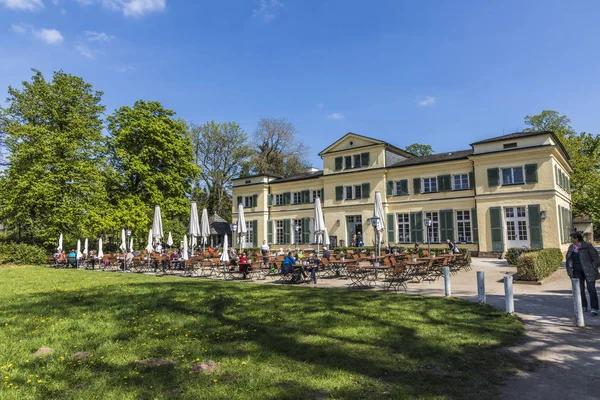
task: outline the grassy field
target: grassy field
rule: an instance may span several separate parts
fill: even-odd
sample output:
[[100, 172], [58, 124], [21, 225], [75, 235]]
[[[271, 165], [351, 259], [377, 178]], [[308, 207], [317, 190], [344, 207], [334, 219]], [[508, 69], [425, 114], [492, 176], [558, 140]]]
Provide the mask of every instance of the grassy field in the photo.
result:
[[[56, 270], [37, 267], [15, 267], [0, 270], [0, 399], [223, 399], [430, 398], [493, 398], [504, 376], [514, 370], [516, 361], [498, 349], [519, 341], [523, 330], [520, 320], [488, 307], [453, 299], [431, 298], [382, 293], [189, 279], [88, 271]], [[176, 366], [155, 370], [137, 370], [135, 360], [157, 358], [177, 361]], [[190, 374], [190, 368], [196, 361], [219, 361], [219, 369], [210, 375]], [[85, 350], [93, 355], [88, 362], [72, 362], [72, 354]], [[43, 346], [54, 348], [54, 353], [45, 357], [33, 357], [32, 352]]]

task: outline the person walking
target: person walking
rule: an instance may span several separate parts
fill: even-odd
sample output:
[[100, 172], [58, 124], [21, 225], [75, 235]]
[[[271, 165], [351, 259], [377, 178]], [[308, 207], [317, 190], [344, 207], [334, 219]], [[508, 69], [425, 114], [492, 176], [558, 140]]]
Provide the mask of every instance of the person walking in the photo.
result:
[[588, 311], [588, 305], [585, 291], [586, 287], [590, 297], [591, 313], [594, 317], [598, 315], [598, 296], [595, 285], [595, 281], [600, 279], [600, 273], [597, 271], [600, 266], [600, 257], [597, 250], [589, 243], [584, 241], [583, 236], [581, 232], [572, 232], [570, 236], [572, 243], [569, 248], [566, 257], [566, 267], [569, 277], [579, 279], [581, 298], [583, 311]]

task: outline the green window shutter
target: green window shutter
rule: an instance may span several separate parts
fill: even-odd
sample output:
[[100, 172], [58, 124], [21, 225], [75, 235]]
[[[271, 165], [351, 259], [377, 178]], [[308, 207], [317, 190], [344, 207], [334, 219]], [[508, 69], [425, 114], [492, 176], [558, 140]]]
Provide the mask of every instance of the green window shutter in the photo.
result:
[[503, 252], [504, 250], [503, 234], [502, 219], [502, 214], [501, 207], [492, 207], [489, 209], [490, 213], [490, 220], [492, 239], [492, 251], [497, 252]]
[[437, 177], [438, 185], [438, 191], [441, 192], [451, 191], [451, 175], [442, 175]]
[[284, 205], [289, 205], [291, 202], [291, 193], [289, 192], [287, 192], [283, 194], [283, 201]]
[[284, 243], [282, 244], [290, 244], [291, 240], [291, 219], [286, 219], [282, 222], [284, 222]]
[[395, 214], [393, 213], [388, 213], [387, 216], [387, 223], [388, 239], [387, 237], [388, 244], [396, 243], [395, 226], [396, 225], [395, 220]]
[[571, 178], [567, 177], [567, 182], [566, 180], [567, 186], [567, 188], [566, 189], [568, 193], [571, 193], [570, 179]]
[[252, 200], [252, 207], [257, 207], [258, 203], [258, 195], [253, 195]]
[[410, 225], [411, 243], [423, 243], [423, 216], [422, 212], [410, 212]]
[[302, 203], [305, 204], [310, 203], [310, 192], [309, 190], [306, 190], [302, 191], [302, 196], [301, 194], [302, 199]]
[[500, 173], [499, 168], [491, 168], [487, 170], [488, 180], [488, 186], [491, 187], [499, 186], [500, 182]]
[[471, 209], [471, 219], [472, 235], [473, 235], [472, 239], [473, 243], [478, 243], [478, 229], [477, 214], [477, 210], [478, 209], [475, 208]]
[[242, 204], [242, 196], [238, 196], [237, 199], [237, 205], [240, 206], [238, 205]]
[[272, 194], [268, 194], [268, 205], [270, 208], [273, 204], [273, 196]]
[[526, 164], [525, 167], [525, 182], [528, 184], [533, 183], [537, 183], [538, 181], [538, 175], [537, 171], [538, 169], [538, 165], [536, 164]]
[[335, 171], [342, 170], [343, 162], [343, 157], [336, 157], [335, 160]]
[[370, 166], [370, 153], [368, 152], [364, 152], [362, 153], [361, 154], [361, 167], [366, 167]]
[[310, 218], [302, 218], [301, 222], [302, 234], [302, 243], [305, 244], [309, 244], [310, 242]]
[[343, 186], [336, 186], [335, 190], [336, 194], [336, 200], [339, 201], [343, 200], [344, 188]]
[[387, 181], [386, 188], [386, 195], [388, 196], [392, 196], [395, 194], [393, 193], [394, 187], [394, 181]]
[[370, 183], [363, 183], [362, 186], [361, 194], [363, 199], [366, 198], [367, 200], [370, 196]]
[[408, 184], [408, 180], [406, 179], [404, 179], [400, 181], [400, 195], [405, 196], [409, 195]]
[[421, 178], [413, 178], [413, 191], [415, 195], [421, 193]]
[[540, 205], [529, 205], [528, 208], [529, 230], [530, 234], [530, 248], [543, 248], [541, 219], [540, 214]]
[[252, 221], [253, 233], [253, 247], [258, 247], [258, 232], [257, 225], [258, 227], [258, 222], [259, 221], [256, 220]]
[[441, 241], [444, 242], [448, 239], [454, 241], [454, 217], [453, 210], [440, 210], [440, 229]]
[[268, 232], [267, 239], [268, 244], [272, 244], [274, 243], [273, 236], [273, 230], [274, 232], [273, 226], [273, 222], [272, 220], [268, 220], [267, 223]]
[[320, 189], [320, 198], [322, 205], [324, 201], [324, 189]]
[[469, 187], [470, 189], [474, 189], [475, 185], [474, 173], [473, 172], [469, 172]]
[[558, 168], [555, 164], [554, 168], [555, 176], [556, 185], [559, 185], [559, 183]]
[[558, 210], [559, 227], [560, 237], [561, 243], [563, 244], [565, 243], [564, 234], [564, 227], [563, 214], [562, 210], [563, 210], [561, 206], [560, 207], [559, 205]]

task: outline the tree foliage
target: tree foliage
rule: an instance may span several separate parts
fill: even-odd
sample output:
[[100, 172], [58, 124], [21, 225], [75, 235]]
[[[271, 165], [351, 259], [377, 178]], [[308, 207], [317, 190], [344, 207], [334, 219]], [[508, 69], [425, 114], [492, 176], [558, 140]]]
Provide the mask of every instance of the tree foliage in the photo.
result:
[[183, 233], [185, 225], [173, 221], [186, 221], [189, 217], [189, 195], [192, 188], [192, 184], [198, 173], [198, 168], [194, 162], [191, 143], [184, 121], [174, 118], [176, 112], [164, 108], [158, 101], [136, 101], [133, 107], [124, 106], [116, 110], [108, 119], [110, 163], [114, 171], [111, 191], [116, 208], [119, 212], [114, 219], [116, 226], [127, 226], [133, 228], [136, 235], [143, 237], [151, 223], [155, 204], [160, 206], [165, 227], [171, 227], [178, 235]]
[[573, 214], [585, 214], [591, 217], [595, 221], [600, 221], [600, 135], [595, 135], [584, 132], [578, 133], [572, 128], [570, 119], [566, 116], [552, 110], [544, 110], [539, 115], [525, 116], [526, 131], [553, 131], [564, 146], [569, 154], [573, 172], [571, 176], [571, 184], [573, 207]]
[[231, 192], [232, 180], [240, 175], [243, 169], [248, 169], [249, 159], [252, 153], [248, 145], [248, 137], [238, 124], [234, 122], [219, 123], [212, 121], [199, 126], [195, 124], [191, 126], [193, 150], [195, 160], [200, 169], [198, 186], [209, 196], [205, 198], [209, 215], [216, 213], [227, 220], [231, 219]]
[[103, 229], [102, 215], [106, 208], [107, 201], [105, 187], [105, 145], [102, 133], [102, 115], [105, 109], [100, 103], [102, 94], [81, 78], [59, 71], [54, 73], [52, 81], [47, 81], [40, 71], [34, 71], [31, 80], [23, 82], [21, 89], [9, 87], [8, 106], [0, 112], [3, 116], [2, 127], [6, 138], [9, 166], [5, 171], [0, 182], [2, 193], [0, 200], [0, 213], [6, 228], [16, 240], [48, 246], [55, 245], [60, 233], [64, 233], [66, 241], [87, 235], [93, 235]]
[[404, 150], [417, 156], [426, 156], [434, 154], [434, 153], [433, 149], [431, 145], [415, 143], [408, 146], [406, 146]]
[[259, 122], [253, 137], [253, 146], [256, 146], [256, 151], [252, 156], [251, 161], [253, 172], [260, 174], [268, 174], [285, 177], [302, 172], [308, 168], [307, 155], [308, 148], [302, 142], [297, 139], [297, 131], [294, 125], [285, 119], [279, 118], [263, 118]]

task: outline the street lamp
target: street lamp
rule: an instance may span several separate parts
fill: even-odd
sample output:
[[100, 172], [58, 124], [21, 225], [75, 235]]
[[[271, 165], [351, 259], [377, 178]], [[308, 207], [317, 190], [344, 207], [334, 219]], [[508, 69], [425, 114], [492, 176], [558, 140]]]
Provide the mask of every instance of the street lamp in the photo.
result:
[[293, 225], [293, 228], [295, 233], [295, 237], [296, 247], [298, 247], [299, 243], [299, 232], [301, 228], [300, 223], [299, 225], [296, 221]]
[[[380, 218], [376, 216], [374, 216], [368, 219], [369, 223], [373, 226], [375, 231], [376, 249], [376, 254], [379, 258], [380, 254], [380, 241], [379, 234], [380, 236], [379, 228], [378, 230]], [[376, 260], [374, 264], [377, 268], [379, 265], [378, 260]]]
[[235, 247], [233, 237], [233, 233], [237, 231], [237, 224], [233, 223], [229, 225], [231, 226], [230, 227], [232, 232], [232, 241], [231, 245], [235, 250]]
[[126, 251], [127, 253], [133, 249], [129, 249], [129, 239], [132, 233], [130, 229], [126, 229], [125, 234], [126, 232], [126, 244], [125, 242]]
[[425, 218], [424, 221], [425, 226], [427, 227], [426, 232], [427, 230], [427, 239], [428, 249], [428, 253], [430, 253], [430, 243], [431, 239], [430, 234], [430, 228], [432, 225], [432, 220], [428, 218]]

